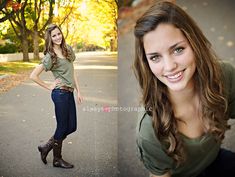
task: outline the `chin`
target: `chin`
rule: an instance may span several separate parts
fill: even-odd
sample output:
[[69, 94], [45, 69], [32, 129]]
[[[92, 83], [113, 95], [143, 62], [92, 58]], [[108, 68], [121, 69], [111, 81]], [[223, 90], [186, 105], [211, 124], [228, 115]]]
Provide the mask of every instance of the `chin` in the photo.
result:
[[183, 85], [175, 85], [171, 86], [173, 85], [169, 86], [170, 85], [167, 86], [170, 91], [179, 92], [184, 90], [187, 88]]
[[183, 89], [173, 88], [167, 88], [172, 92], [179, 92], [183, 91]]
[[62, 44], [60, 43], [54, 43], [55, 45], [60, 46]]

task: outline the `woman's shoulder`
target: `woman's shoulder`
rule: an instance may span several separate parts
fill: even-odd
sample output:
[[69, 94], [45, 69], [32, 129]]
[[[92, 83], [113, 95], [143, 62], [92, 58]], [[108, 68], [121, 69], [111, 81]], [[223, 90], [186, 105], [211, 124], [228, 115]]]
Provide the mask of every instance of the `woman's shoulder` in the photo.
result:
[[235, 88], [231, 88], [231, 86], [235, 86], [235, 83], [233, 83], [235, 80], [235, 70], [234, 66], [230, 63], [226, 62], [222, 62], [220, 63], [221, 67], [223, 76], [224, 83], [225, 85], [225, 89], [229, 92], [232, 90], [230, 89], [235, 89]]
[[72, 46], [66, 43], [66, 46], [68, 50], [72, 50]]
[[168, 156], [165, 151], [165, 148], [156, 137], [154, 131], [154, 129], [152, 123], [152, 116], [151, 116], [145, 112], [141, 112], [139, 116], [138, 126], [137, 133], [137, 138], [136, 142], [138, 147], [137, 150], [138, 156], [148, 170], [153, 174], [158, 175], [162, 175], [169, 171], [169, 170], [174, 168], [174, 163], [173, 159]]
[[228, 103], [228, 109], [229, 117], [231, 118], [235, 118], [235, 67], [231, 64], [226, 62], [222, 62], [224, 63], [221, 63], [222, 71], [224, 78], [223, 76], [224, 84], [225, 96], [227, 97]]
[[47, 51], [44, 55], [43, 60], [47, 60], [51, 59], [51, 54], [48, 52]]
[[41, 62], [43, 64], [45, 71], [47, 71], [51, 70], [52, 66], [52, 61], [51, 56], [49, 52], [47, 52], [44, 56]]
[[220, 63], [222, 70], [223, 74], [226, 76], [231, 74], [235, 72], [235, 68], [234, 67], [231, 63], [223, 61], [224, 62], [220, 62]]
[[152, 116], [151, 116], [145, 111], [140, 113], [139, 114], [138, 119], [137, 132], [138, 138], [142, 139], [146, 141], [148, 141], [154, 144], [156, 143], [158, 144], [160, 143], [157, 138], [155, 134], [155, 133], [152, 122]]

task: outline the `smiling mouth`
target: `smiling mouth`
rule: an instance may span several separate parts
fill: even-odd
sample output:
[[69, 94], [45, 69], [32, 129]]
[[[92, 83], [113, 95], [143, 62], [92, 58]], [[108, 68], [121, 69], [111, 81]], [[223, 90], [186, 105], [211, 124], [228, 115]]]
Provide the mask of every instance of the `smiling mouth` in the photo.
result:
[[176, 73], [178, 74], [166, 76], [167, 78], [171, 79], [175, 79], [181, 76], [183, 72], [183, 71], [180, 72]]
[[165, 77], [171, 81], [177, 81], [181, 79], [183, 75], [183, 73], [185, 70], [185, 69], [181, 71], [174, 74], [165, 75]]

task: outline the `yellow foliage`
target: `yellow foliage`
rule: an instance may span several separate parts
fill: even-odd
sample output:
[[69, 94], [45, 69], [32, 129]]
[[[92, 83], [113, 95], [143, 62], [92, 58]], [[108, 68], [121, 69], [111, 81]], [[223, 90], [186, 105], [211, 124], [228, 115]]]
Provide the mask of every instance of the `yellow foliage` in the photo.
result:
[[55, 6], [55, 13], [56, 11], [55, 17], [53, 21], [58, 24], [62, 24], [62, 29], [66, 38], [67, 42], [75, 46], [79, 43], [87, 44], [91, 44], [107, 49], [116, 49], [117, 43], [117, 28], [116, 24], [117, 18], [117, 5], [115, 0], [75, 0], [67, 4], [66, 5], [66, 1], [58, 1]]

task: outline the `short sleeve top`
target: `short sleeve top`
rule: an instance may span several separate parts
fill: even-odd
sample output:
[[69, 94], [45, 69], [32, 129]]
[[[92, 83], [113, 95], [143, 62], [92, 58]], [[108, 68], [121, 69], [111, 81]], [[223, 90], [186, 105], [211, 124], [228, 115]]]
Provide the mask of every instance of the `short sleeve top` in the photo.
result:
[[[220, 143], [217, 142], [212, 134], [207, 133], [200, 137], [196, 138], [189, 138], [182, 134], [180, 135], [184, 143], [187, 156], [186, 162], [182, 166], [177, 167], [172, 158], [167, 155], [164, 147], [157, 138], [154, 131], [152, 124], [152, 117], [147, 114], [146, 112], [142, 112], [139, 116], [138, 120], [137, 129], [137, 149], [138, 155], [140, 159], [144, 165], [152, 174], [157, 175], [162, 175], [169, 171], [170, 171], [172, 177], [195, 177], [201, 173], [205, 168], [213, 162], [217, 155], [219, 151], [220, 147]], [[225, 87], [226, 95], [228, 102], [228, 110], [230, 118], [235, 118], [235, 70], [233, 66], [227, 63], [222, 63], [221, 66], [223, 71], [223, 75], [225, 80]]]
[[221, 64], [225, 83], [225, 90], [228, 102], [228, 113], [230, 118], [234, 119], [235, 117], [235, 67], [228, 63], [223, 63]]
[[65, 86], [74, 88], [75, 86], [74, 76], [74, 72], [73, 63], [76, 58], [75, 54], [73, 51], [71, 46], [67, 45], [69, 50], [70, 50], [71, 55], [69, 55], [70, 59], [70, 60], [63, 58], [57, 57], [57, 63], [56, 65], [52, 67], [52, 59], [50, 54], [48, 53], [45, 55], [42, 61], [43, 66], [45, 70], [46, 71], [50, 71], [52, 72], [55, 79], [59, 79], [62, 81], [54, 88], [60, 88], [61, 86]]

